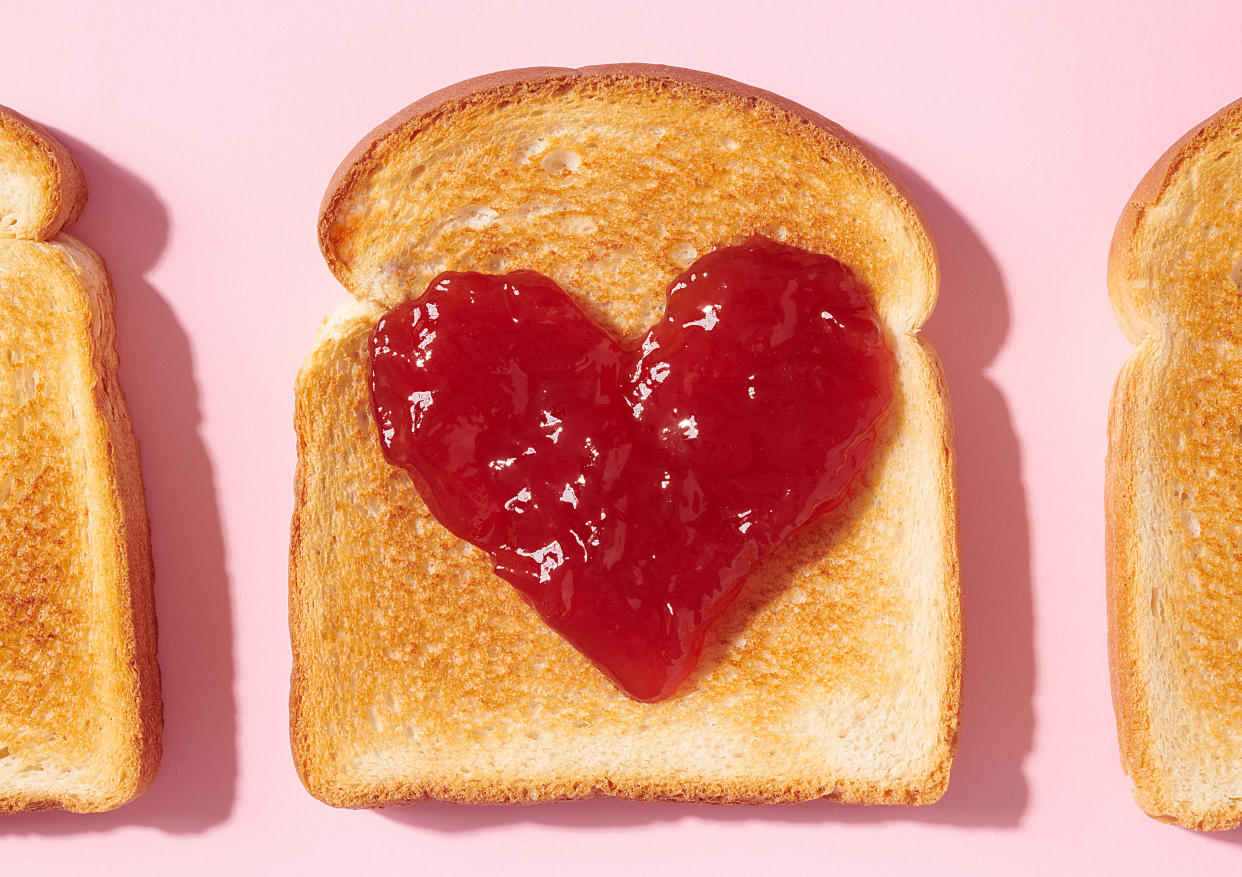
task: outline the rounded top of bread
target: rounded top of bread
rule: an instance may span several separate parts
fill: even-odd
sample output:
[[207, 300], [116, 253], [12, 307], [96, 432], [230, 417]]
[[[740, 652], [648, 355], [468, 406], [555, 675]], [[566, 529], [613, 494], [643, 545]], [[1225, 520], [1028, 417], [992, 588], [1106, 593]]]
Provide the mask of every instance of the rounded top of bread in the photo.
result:
[[1141, 179], [1119, 219], [1111, 243], [1108, 266], [1109, 291], [1117, 319], [1129, 338], [1135, 342], [1159, 327], [1174, 322], [1191, 331], [1218, 332], [1240, 322], [1239, 294], [1242, 289], [1242, 253], [1228, 237], [1242, 238], [1242, 195], [1236, 184], [1242, 174], [1242, 99], [1235, 101], [1195, 127], [1173, 144]]
[[835, 257], [850, 267], [871, 290], [881, 314], [895, 331], [916, 332], [934, 306], [939, 278], [934, 246], [916, 207], [900, 183], [872, 151], [835, 123], [782, 97], [711, 74], [663, 66], [625, 64], [583, 68], [532, 68], [500, 72], [457, 83], [411, 104], [363, 138], [334, 174], [324, 198], [319, 223], [320, 246], [333, 273], [354, 296], [386, 306], [420, 295], [436, 274], [448, 270], [500, 273], [522, 269], [538, 270], [579, 296], [596, 317], [624, 336], [638, 335], [661, 313], [666, 285], [704, 253], [758, 234]]
[[81, 172], [66, 149], [42, 127], [14, 111], [0, 105], [0, 239], [46, 240], [55, 236], [63, 227], [72, 223], [80, 214], [87, 197], [86, 185]]

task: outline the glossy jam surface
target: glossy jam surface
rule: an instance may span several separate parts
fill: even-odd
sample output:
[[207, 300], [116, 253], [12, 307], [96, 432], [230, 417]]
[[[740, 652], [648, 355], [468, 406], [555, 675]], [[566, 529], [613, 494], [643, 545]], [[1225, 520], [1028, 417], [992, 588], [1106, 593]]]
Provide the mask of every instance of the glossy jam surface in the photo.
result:
[[534, 272], [442, 274], [420, 298], [400, 304], [381, 319], [371, 335], [371, 399], [386, 459], [407, 470], [434, 515], [450, 531], [490, 553], [497, 573], [521, 591], [543, 619], [634, 698], [650, 701], [670, 696], [696, 667], [710, 626], [735, 598], [748, 571], [799, 526], [839, 504], [875, 442], [879, 422], [890, 401], [895, 363], [868, 295], [836, 260], [757, 238], [704, 256], [668, 288], [665, 316], [638, 342], [624, 345], [597, 325], [551, 280]]

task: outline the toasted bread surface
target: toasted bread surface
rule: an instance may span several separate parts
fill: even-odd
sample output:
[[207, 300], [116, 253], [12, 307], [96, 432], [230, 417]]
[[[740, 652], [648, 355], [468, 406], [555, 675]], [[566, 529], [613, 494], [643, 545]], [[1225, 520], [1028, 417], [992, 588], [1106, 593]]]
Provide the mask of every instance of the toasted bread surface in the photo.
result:
[[[162, 715], [156, 663], [149, 540], [137, 448], [119, 384], [112, 290], [103, 262], [81, 243], [61, 233], [51, 240], [0, 240], [0, 525], [0, 812], [57, 807], [80, 811], [108, 809], [129, 800], [149, 784], [159, 760]], [[50, 153], [60, 167], [49, 184], [63, 190], [46, 201], [57, 215], [82, 192], [81, 176], [58, 145]], [[15, 148], [46, 135], [25, 127], [24, 120], [0, 112], [0, 179], [12, 181], [7, 159]], [[25, 130], [26, 141], [10, 135], [14, 125]], [[50, 154], [39, 148], [30, 160], [36, 163]], [[25, 175], [31, 162], [18, 162], [17, 176]]]
[[1171, 148], [1141, 181], [1117, 226], [1109, 261], [1109, 290], [1122, 327], [1137, 346], [1117, 379], [1110, 415], [1107, 502], [1109, 637], [1113, 689], [1122, 759], [1140, 805], [1153, 817], [1198, 829], [1230, 828], [1242, 821], [1242, 585], [1242, 233], [1242, 102], [1235, 103], [1194, 129]]
[[[329, 185], [319, 228], [328, 265], [359, 301], [343, 306], [325, 323], [299, 376], [295, 397], [299, 464], [291, 545], [292, 741], [299, 772], [311, 793], [337, 806], [370, 806], [433, 797], [459, 801], [536, 801], [599, 795], [711, 801], [788, 801], [824, 797], [863, 802], [924, 803], [943, 794], [956, 742], [961, 644], [951, 428], [940, 365], [917, 331], [934, 301], [938, 279], [934, 250], [917, 213], [888, 175], [840, 128], [781, 99], [717, 77], [670, 68], [622, 67], [512, 71], [462, 83], [415, 104], [363, 140]], [[758, 567], [710, 640], [702, 666], [677, 696], [655, 705], [633, 702], [553, 632], [492, 569], [485, 554], [453, 537], [431, 517], [406, 475], [383, 461], [366, 399], [366, 337], [385, 307], [417, 295], [440, 270], [537, 270], [556, 280], [619, 337], [636, 338], [661, 314], [667, 284], [698, 256], [756, 232], [841, 259], [872, 289], [900, 366], [893, 409], [877, 452], [845, 508], [804, 528]]]

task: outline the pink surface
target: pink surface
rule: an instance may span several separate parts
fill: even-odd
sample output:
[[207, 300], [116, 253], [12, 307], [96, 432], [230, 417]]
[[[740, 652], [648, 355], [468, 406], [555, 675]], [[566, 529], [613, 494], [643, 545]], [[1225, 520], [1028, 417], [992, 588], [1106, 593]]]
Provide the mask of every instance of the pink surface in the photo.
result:
[[[176, 6], [13, 4], [2, 13], [5, 70], [0, 99], [55, 130], [80, 160], [93, 195], [75, 233], [107, 257], [117, 286], [123, 378], [141, 444], [153, 531], [167, 729], [163, 767], [145, 798], [109, 815], [30, 814], [0, 819], [0, 861], [5, 872], [219, 873], [223, 868], [475, 873], [485, 866], [517, 873], [623, 873], [660, 866], [752, 873], [775, 863], [816, 872], [1025, 873], [1066, 870], [1230, 872], [1242, 867], [1241, 833], [1199, 835], [1150, 821], [1133, 805], [1117, 755], [1106, 663], [1102, 502], [1106, 409], [1112, 380], [1129, 349], [1113, 320], [1103, 283], [1106, 252], [1116, 217], [1137, 180], [1173, 139], [1242, 92], [1238, 4], [1043, 3], [1039, 12], [948, 2], [920, 15], [900, 3], [856, 3], [825, 12], [819, 4], [631, 3], [529, 3], [391, 4], [363, 12], [255, 2]], [[962, 734], [951, 786], [942, 803], [922, 809], [860, 808], [821, 802], [791, 807], [718, 809], [605, 800], [517, 809], [422, 805], [379, 813], [333, 811], [307, 796], [294, 774], [287, 742], [286, 557], [293, 471], [292, 380], [318, 323], [345, 296], [321, 262], [313, 228], [326, 179], [360, 135], [417, 96], [490, 69], [539, 64], [577, 65], [640, 59], [710, 70], [786, 95], [852, 129], [882, 152], [913, 188], [942, 250], [942, 300], [926, 331], [944, 358], [957, 422], [967, 649]]]

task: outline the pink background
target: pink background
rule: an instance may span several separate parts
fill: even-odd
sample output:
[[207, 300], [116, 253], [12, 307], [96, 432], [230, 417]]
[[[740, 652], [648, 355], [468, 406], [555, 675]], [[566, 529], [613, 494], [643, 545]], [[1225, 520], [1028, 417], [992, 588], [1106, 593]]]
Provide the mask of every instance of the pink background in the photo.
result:
[[[93, 195], [74, 232], [107, 258], [117, 285], [123, 379], [140, 440], [153, 530], [167, 732], [162, 770], [144, 799], [108, 815], [30, 814], [0, 819], [0, 866], [6, 872], [218, 873], [223, 868], [475, 873], [486, 866], [515, 873], [628, 873], [660, 867], [753, 873], [777, 864], [819, 872], [1032, 873], [1058, 869], [1234, 873], [1242, 866], [1241, 832], [1202, 836], [1147, 820], [1132, 802], [1117, 754], [1106, 662], [1102, 501], [1107, 397], [1128, 349], [1107, 304], [1103, 269], [1114, 222], [1137, 180], [1174, 138], [1242, 93], [1242, 5], [1044, 2], [1038, 12], [942, 1], [933, 13], [909, 13], [906, 3], [682, 3], [642, 0], [608, 4], [529, 2], [396, 4], [359, 11], [286, 3], [130, 4], [9, 3], [0, 16], [4, 55], [0, 100], [52, 127], [81, 162]], [[320, 319], [345, 297], [318, 255], [314, 219], [327, 178], [362, 133], [417, 97], [453, 81], [495, 69], [540, 64], [576, 65], [642, 59], [710, 70], [784, 94], [847, 126], [887, 155], [915, 193], [939, 242], [943, 271], [941, 302], [926, 331], [944, 358], [957, 422], [967, 651], [961, 745], [948, 795], [923, 809], [864, 808], [820, 802], [791, 807], [731, 808], [596, 801], [513, 809], [424, 805], [379, 812], [335, 812], [306, 795], [295, 776], [287, 744], [286, 555], [293, 471], [292, 380]]]

